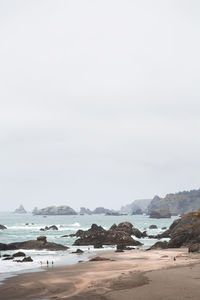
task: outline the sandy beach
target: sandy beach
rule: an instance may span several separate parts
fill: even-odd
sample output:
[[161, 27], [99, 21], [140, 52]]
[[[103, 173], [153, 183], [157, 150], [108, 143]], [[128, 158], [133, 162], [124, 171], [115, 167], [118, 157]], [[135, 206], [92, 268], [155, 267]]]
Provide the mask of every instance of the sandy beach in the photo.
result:
[[122, 253], [116, 253], [112, 251], [101, 254], [101, 256], [108, 258], [108, 261], [78, 263], [78, 264], [71, 266], [49, 268], [44, 272], [30, 273], [21, 275], [5, 280], [3, 285], [0, 286], [0, 299], [5, 300], [42, 299], [57, 299], [88, 300], [92, 299], [99, 300], [116, 300], [121, 299], [125, 300], [138, 299], [144, 300], [149, 299], [200, 299], [200, 254], [188, 254], [187, 249], [168, 249], [166, 250], [153, 250], [149, 251], [139, 250], [126, 251]]

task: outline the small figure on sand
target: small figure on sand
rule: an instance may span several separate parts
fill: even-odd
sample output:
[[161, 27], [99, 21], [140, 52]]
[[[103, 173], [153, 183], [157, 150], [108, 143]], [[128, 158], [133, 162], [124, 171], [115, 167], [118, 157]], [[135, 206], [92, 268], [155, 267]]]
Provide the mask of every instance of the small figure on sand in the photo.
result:
[[49, 265], [49, 263], [47, 259], [47, 268]]
[[42, 268], [42, 261], [40, 261], [40, 264]]
[[54, 262], [52, 260], [52, 267], [53, 269]]
[[173, 260], [176, 261], [176, 257], [174, 257]]

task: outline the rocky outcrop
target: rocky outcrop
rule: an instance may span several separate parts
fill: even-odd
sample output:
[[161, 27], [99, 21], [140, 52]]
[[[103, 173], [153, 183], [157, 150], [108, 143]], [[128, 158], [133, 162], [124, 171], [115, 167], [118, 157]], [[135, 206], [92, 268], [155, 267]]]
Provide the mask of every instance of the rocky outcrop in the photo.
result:
[[15, 250], [20, 249], [33, 250], [31, 249], [38, 250], [48, 250], [52, 251], [67, 250], [68, 248], [68, 247], [58, 244], [50, 242], [45, 241], [44, 239], [42, 240], [40, 236], [39, 239], [35, 240], [31, 240], [22, 242], [16, 242], [8, 244], [1, 244], [0, 242], [0, 250]]
[[62, 205], [64, 206], [57, 206], [59, 207], [54, 206], [50, 206], [42, 209], [35, 208], [33, 211], [33, 214], [36, 215], [77, 215], [76, 211], [71, 208], [71, 207]]
[[52, 226], [47, 227], [49, 226], [45, 226], [45, 228], [41, 228], [40, 231], [54, 230], [58, 230], [58, 227], [56, 225], [52, 225]]
[[0, 225], [0, 230], [4, 230], [8, 228], [7, 227], [1, 224]]
[[169, 248], [178, 248], [184, 246], [191, 246], [194, 244], [199, 244], [200, 242], [200, 210], [197, 211], [189, 213], [181, 218], [174, 227], [171, 231], [170, 236], [171, 238], [168, 245]]
[[150, 218], [154, 218], [158, 219], [163, 218], [171, 218], [171, 214], [169, 210], [162, 209], [158, 209], [156, 210], [152, 210], [150, 213]]
[[77, 231], [76, 236], [80, 238], [75, 241], [74, 245], [78, 246], [89, 245], [118, 245], [118, 244], [126, 246], [128, 245], [131, 246], [138, 246], [142, 244], [138, 241], [134, 240], [131, 236], [133, 232], [133, 226], [131, 223], [127, 222], [123, 222], [118, 225], [118, 227], [115, 223], [109, 230], [106, 230], [100, 226], [93, 224], [92, 225], [90, 229], [86, 231], [82, 231], [82, 230]]
[[14, 213], [23, 214], [27, 213], [27, 212], [23, 206], [24, 205], [20, 205], [19, 208], [17, 208], [14, 212]]

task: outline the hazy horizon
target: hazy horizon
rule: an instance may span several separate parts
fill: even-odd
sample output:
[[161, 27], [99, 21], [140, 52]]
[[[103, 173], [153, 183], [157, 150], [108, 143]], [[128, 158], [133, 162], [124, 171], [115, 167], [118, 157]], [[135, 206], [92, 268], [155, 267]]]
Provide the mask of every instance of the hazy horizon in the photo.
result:
[[82, 206], [93, 209], [98, 206], [117, 209], [137, 199], [148, 199], [158, 195], [162, 197], [169, 193], [199, 188], [200, 168], [200, 143], [198, 137], [200, 126], [199, 112], [200, 108], [200, 62], [199, 58], [200, 48], [200, 18], [200, 1], [175, 0], [171, 1], [89, 0], [56, 0], [24, 1], [2, 0], [0, 4], [0, 83], [0, 189], [1, 211], [13, 210], [21, 204], [28, 210], [54, 205], [68, 205], [77, 210]]

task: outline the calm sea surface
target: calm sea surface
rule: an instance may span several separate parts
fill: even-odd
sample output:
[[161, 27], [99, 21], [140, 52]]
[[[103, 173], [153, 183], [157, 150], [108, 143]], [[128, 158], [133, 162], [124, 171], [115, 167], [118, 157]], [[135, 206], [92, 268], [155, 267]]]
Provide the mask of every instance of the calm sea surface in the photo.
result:
[[[88, 247], [77, 247], [86, 250], [83, 255], [70, 254], [77, 248], [72, 245], [76, 238], [62, 238], [61, 236], [76, 232], [79, 229], [87, 230], [94, 223], [98, 224], [107, 229], [115, 223], [118, 224], [124, 221], [129, 221], [137, 228], [142, 231], [147, 230], [147, 234], [157, 234], [163, 232], [162, 227], [166, 227], [168, 228], [176, 217], [169, 219], [151, 219], [147, 216], [143, 215], [127, 216], [113, 216], [95, 215], [87, 216], [89, 215], [79, 216], [81, 215], [73, 216], [48, 216], [45, 218], [42, 216], [34, 216], [31, 214], [23, 214], [23, 215], [11, 213], [0, 213], [0, 223], [6, 226], [8, 230], [0, 230], [0, 243], [8, 243], [35, 239], [40, 235], [45, 235], [49, 241], [65, 245], [70, 247], [70, 249], [66, 251], [51, 251], [21, 250], [33, 258], [33, 262], [21, 263], [10, 261], [4, 261], [0, 257], [0, 280], [24, 272], [38, 270], [44, 270], [46, 267], [46, 261], [54, 262], [54, 266], [63, 265], [67, 265], [76, 263], [80, 260], [87, 260], [90, 255], [94, 254], [96, 250], [94, 250], [92, 246], [88, 251]], [[156, 240], [144, 238], [146, 239], [139, 239], [144, 245], [139, 248], [147, 248], [156, 242]], [[47, 231], [43, 232], [39, 229], [51, 225], [55, 225], [60, 229], [57, 231]], [[151, 230], [147, 228], [153, 224], [157, 225], [158, 229]], [[7, 254], [11, 254], [17, 251], [2, 251], [0, 255]], [[103, 251], [113, 248], [111, 247], [107, 247], [99, 251]], [[42, 263], [42, 269], [41, 266], [41, 261]]]

